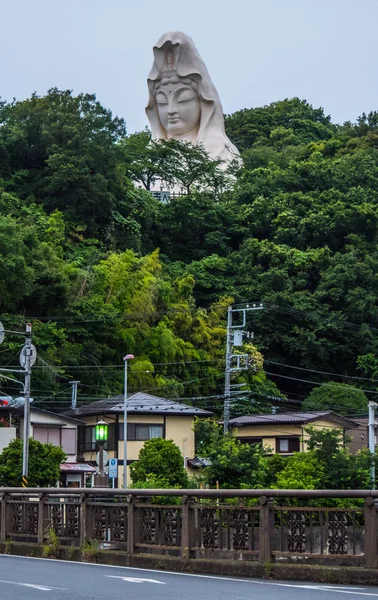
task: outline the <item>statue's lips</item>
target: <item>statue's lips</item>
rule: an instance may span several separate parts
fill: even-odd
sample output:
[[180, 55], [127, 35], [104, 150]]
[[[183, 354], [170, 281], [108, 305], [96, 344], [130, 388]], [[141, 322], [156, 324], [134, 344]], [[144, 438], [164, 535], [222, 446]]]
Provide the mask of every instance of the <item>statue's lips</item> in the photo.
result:
[[174, 118], [169, 118], [168, 121], [168, 123], [177, 123], [179, 121], [179, 117], [172, 117]]

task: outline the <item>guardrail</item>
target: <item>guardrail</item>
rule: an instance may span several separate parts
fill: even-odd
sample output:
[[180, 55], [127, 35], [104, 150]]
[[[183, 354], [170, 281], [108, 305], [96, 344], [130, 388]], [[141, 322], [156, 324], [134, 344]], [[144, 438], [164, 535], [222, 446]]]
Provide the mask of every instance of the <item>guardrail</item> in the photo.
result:
[[[83, 545], [91, 539], [133, 554], [146, 553], [179, 556], [186, 559], [209, 558], [228, 560], [250, 560], [265, 563], [276, 561], [327, 562], [331, 564], [351, 564], [377, 568], [377, 514], [375, 501], [378, 497], [378, 492], [371, 490], [155, 490], [114, 490], [106, 488], [89, 489], [45, 488], [0, 488], [0, 540], [25, 541], [42, 544], [50, 527], [54, 530], [62, 544]], [[320, 498], [327, 499], [344, 498], [343, 507], [335, 506], [331, 500], [316, 504]], [[354, 502], [348, 507], [348, 499], [361, 499], [361, 504]]]

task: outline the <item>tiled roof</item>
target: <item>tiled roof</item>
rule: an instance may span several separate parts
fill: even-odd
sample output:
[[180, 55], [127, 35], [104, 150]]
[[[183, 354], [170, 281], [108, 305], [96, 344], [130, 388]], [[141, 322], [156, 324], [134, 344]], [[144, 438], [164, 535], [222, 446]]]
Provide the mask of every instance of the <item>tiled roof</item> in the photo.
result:
[[[211, 412], [202, 409], [152, 395], [142, 392], [138, 392], [127, 396], [127, 409], [129, 414], [158, 414], [181, 415], [189, 415], [205, 417], [212, 416]], [[112, 398], [102, 400], [73, 409], [69, 410], [65, 414], [70, 416], [79, 418], [83, 416], [117, 413], [123, 413], [124, 408], [123, 399], [123, 395], [119, 395]]]
[[87, 464], [83, 463], [62, 463], [60, 466], [60, 471], [63, 473], [69, 472], [78, 473], [82, 472], [87, 473], [92, 473], [97, 472], [95, 468]]
[[309, 412], [298, 412], [271, 414], [261, 414], [247, 415], [234, 418], [229, 421], [230, 425], [234, 427], [238, 427], [258, 425], [285, 424], [307, 424], [319, 419], [325, 419], [337, 423], [346, 428], [358, 427], [358, 423], [355, 421], [334, 413], [331, 411], [313, 411]]

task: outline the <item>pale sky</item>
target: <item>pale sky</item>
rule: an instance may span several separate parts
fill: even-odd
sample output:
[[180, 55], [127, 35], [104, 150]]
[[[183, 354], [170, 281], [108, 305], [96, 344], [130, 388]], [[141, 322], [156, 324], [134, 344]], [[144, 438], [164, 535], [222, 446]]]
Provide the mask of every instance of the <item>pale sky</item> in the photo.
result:
[[152, 64], [152, 46], [164, 32], [180, 29], [192, 37], [204, 60], [220, 95], [225, 114], [241, 109], [260, 106], [289, 97], [297, 96], [308, 101], [316, 107], [322, 106], [335, 122], [354, 121], [363, 111], [378, 110], [378, 0], [40, 0], [0, 0], [1, 18], [0, 54], [1, 62], [0, 96], [6, 100], [27, 98], [34, 90], [41, 96], [51, 87], [96, 94], [99, 101], [116, 115], [125, 118], [129, 133], [143, 129], [147, 123], [144, 109], [147, 99], [146, 79]]

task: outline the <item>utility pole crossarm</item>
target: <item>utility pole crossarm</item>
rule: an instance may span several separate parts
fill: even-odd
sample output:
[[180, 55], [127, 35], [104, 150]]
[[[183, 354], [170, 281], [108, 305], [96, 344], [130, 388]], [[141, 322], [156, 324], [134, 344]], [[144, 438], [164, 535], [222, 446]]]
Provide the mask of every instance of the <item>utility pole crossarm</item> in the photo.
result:
[[[264, 308], [262, 303], [254, 304], [239, 308], [233, 308], [232, 304], [228, 307], [227, 318], [226, 347], [225, 383], [224, 398], [224, 434], [228, 433], [229, 429], [230, 413], [230, 407], [231, 385], [230, 386], [231, 372], [242, 370], [248, 367], [241, 366], [240, 360], [247, 355], [233, 355], [232, 351], [233, 349], [233, 329], [240, 329], [246, 326], [246, 311], [260, 310]], [[233, 313], [242, 313], [242, 324], [233, 325], [232, 318]], [[231, 368], [232, 358], [237, 356], [237, 365], [235, 368]]]

